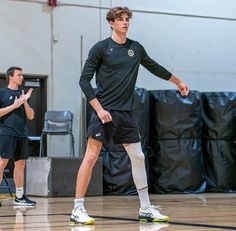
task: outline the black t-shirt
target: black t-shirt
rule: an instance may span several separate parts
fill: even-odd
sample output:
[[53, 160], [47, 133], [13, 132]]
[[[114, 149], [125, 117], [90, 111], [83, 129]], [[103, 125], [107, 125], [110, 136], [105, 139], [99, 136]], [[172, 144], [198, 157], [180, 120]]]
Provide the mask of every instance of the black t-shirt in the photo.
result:
[[[24, 107], [22, 104], [20, 107], [1, 117], [0, 118], [0, 136], [15, 136], [26, 137], [28, 136], [28, 132], [26, 124], [26, 116], [25, 112]], [[12, 90], [7, 87], [5, 87], [0, 89], [0, 108], [4, 108], [13, 104], [16, 96], [18, 99], [22, 93], [21, 89], [16, 90]]]
[[[155, 75], [168, 81], [172, 74], [148, 56], [142, 45], [136, 41], [131, 40], [127, 38], [125, 44], [118, 44], [110, 37], [97, 43], [92, 47], [90, 51], [82, 72], [80, 80], [80, 86], [89, 101], [96, 97], [105, 109], [122, 110], [132, 110], [133, 104], [133, 94], [140, 64], [144, 66], [148, 70]], [[97, 88], [96, 93], [93, 89], [90, 82], [95, 72], [96, 72], [96, 82]]]

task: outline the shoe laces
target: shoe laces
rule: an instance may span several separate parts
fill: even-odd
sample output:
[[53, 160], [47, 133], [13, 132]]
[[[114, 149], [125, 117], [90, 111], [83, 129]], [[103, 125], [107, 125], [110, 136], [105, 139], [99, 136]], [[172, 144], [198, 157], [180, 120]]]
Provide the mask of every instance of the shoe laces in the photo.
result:
[[78, 215], [76, 214], [85, 216], [89, 217], [89, 216], [86, 210], [82, 207], [77, 207], [75, 210], [75, 214]]
[[156, 210], [161, 211], [162, 209], [162, 207], [158, 205], [151, 205], [150, 208]]
[[79, 212], [87, 214], [87, 211], [82, 207], [78, 207], [74, 210], [77, 212]]
[[24, 193], [23, 196], [20, 198], [18, 198], [16, 199], [24, 201], [28, 203], [33, 203], [33, 201], [28, 198]]

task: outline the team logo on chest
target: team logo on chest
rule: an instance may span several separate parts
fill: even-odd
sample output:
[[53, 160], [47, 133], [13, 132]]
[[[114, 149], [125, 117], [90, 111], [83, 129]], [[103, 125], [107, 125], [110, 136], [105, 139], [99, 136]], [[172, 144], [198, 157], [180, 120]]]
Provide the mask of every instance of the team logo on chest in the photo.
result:
[[135, 56], [134, 55], [134, 51], [131, 49], [128, 50], [128, 55], [131, 57]]

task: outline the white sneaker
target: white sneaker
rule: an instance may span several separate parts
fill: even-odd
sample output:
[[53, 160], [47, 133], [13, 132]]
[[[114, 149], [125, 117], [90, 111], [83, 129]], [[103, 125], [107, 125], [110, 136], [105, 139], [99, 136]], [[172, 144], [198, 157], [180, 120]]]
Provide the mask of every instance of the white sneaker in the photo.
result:
[[85, 209], [81, 207], [79, 207], [77, 208], [72, 210], [71, 216], [70, 219], [71, 224], [80, 224], [91, 225], [95, 223], [95, 219], [91, 218], [87, 213]]
[[159, 210], [157, 206], [151, 205], [149, 208], [145, 209], [146, 210], [140, 208], [139, 215], [139, 219], [141, 222], [145, 222], [149, 221], [156, 222], [163, 221], [161, 222], [165, 221], [164, 222], [169, 220], [169, 217], [165, 215], [162, 215]]
[[168, 227], [170, 225], [166, 222], [159, 222], [157, 223], [150, 223], [140, 224], [139, 227], [139, 231], [159, 231], [163, 229], [164, 228]]

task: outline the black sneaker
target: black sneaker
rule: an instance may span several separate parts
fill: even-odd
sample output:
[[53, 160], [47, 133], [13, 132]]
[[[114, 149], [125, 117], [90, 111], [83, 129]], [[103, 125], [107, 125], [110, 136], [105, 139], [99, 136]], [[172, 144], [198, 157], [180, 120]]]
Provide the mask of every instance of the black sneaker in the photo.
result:
[[23, 194], [22, 198], [17, 198], [16, 196], [14, 203], [14, 205], [27, 206], [35, 206], [36, 204], [36, 202], [31, 200], [24, 195]]

